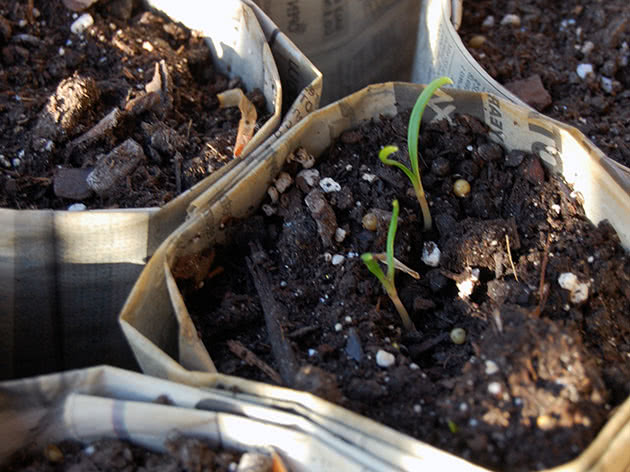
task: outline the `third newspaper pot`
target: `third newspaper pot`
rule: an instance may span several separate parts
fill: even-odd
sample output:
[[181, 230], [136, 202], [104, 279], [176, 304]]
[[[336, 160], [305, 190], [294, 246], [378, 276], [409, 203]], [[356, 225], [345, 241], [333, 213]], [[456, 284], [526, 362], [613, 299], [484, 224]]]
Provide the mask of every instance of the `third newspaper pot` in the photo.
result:
[[[629, 210], [628, 184], [613, 165], [577, 131], [490, 95], [443, 89], [429, 102], [420, 139], [422, 178], [434, 224], [427, 231], [409, 180], [398, 169], [383, 165], [377, 156], [382, 146], [393, 144], [404, 150], [393, 158], [406, 162], [407, 113], [423, 87], [408, 84], [392, 83], [372, 86], [314, 113], [270, 150], [254, 159], [238, 181], [163, 244], [161, 258], [148, 264], [122, 310], [121, 324], [144, 371], [194, 384], [199, 370], [221, 372], [306, 390], [467, 459], [492, 468], [532, 470], [565, 464], [568, 470], [588, 470], [614, 458], [621, 471], [627, 405], [609, 419], [609, 411], [627, 398], [627, 348], [623, 341], [628, 303], [626, 295]], [[358, 257], [367, 253], [385, 262], [393, 252], [398, 305]], [[401, 443], [402, 450], [419, 443], [409, 437]], [[404, 319], [400, 305], [406, 308], [411, 319]], [[383, 425], [384, 438], [394, 434]]]
[[[19, 117], [20, 123], [7, 123], [1, 158], [13, 168], [0, 170], [4, 205], [18, 209], [0, 209], [3, 232], [0, 261], [2, 334], [0, 379], [105, 362], [130, 366], [133, 361], [114, 319], [144, 263], [165, 237], [186, 218], [187, 204], [219, 183], [229, 164], [208, 173], [204, 159], [219, 145], [203, 132], [212, 122], [231, 119], [236, 124], [241, 116], [237, 107], [220, 109], [218, 121], [199, 110], [216, 107], [216, 93], [231, 86], [245, 89], [260, 107], [254, 135], [239, 153], [242, 158], [258, 147], [279, 125], [282, 104], [280, 79], [270, 48], [252, 10], [238, 2], [223, 2], [221, 7], [203, 14], [189, 4], [155, 1], [136, 16], [107, 4], [97, 4], [78, 14], [51, 4], [38, 12], [48, 28], [56, 28], [68, 37], [59, 45], [37, 39], [41, 25], [26, 22], [24, 34], [15, 34], [7, 50], [25, 51], [33, 57], [30, 66], [37, 68], [39, 56], [52, 56], [43, 88], [36, 74], [22, 76], [23, 87], [4, 108], [14, 110], [7, 117]], [[135, 204], [116, 203], [114, 196], [126, 200], [148, 185], [156, 194]], [[235, 150], [234, 134], [223, 137], [225, 158]], [[50, 163], [50, 170], [39, 178], [35, 172]], [[31, 42], [28, 51], [20, 45], [27, 36]], [[12, 14], [29, 16], [19, 5]], [[185, 79], [196, 85], [194, 91], [183, 85]], [[87, 207], [107, 210], [63, 211]], [[22, 63], [16, 60], [10, 70], [20, 70]], [[31, 210], [38, 203], [52, 209]], [[171, 179], [159, 166], [175, 172]], [[181, 57], [171, 47], [181, 47]], [[81, 163], [84, 156], [94, 159]], [[210, 76], [217, 78], [210, 87]], [[29, 121], [30, 111], [37, 116]]]

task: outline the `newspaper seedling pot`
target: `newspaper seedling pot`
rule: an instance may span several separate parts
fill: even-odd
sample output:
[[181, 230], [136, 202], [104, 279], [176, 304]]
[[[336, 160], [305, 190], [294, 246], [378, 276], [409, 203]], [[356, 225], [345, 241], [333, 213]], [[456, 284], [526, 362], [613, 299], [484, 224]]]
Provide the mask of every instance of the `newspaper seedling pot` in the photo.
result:
[[[225, 242], [224, 224], [232, 218], [242, 218], [252, 213], [258, 203], [262, 202], [266, 192], [291, 153], [301, 146], [316, 157], [345, 131], [380, 115], [393, 116], [412, 105], [421, 87], [409, 84], [389, 83], [369, 87], [314, 114], [289, 132], [274, 149], [252, 161], [238, 183], [222, 192], [197, 219], [189, 221], [161, 247], [161, 257], [149, 263], [140, 277], [121, 313], [121, 324], [144, 372], [188, 383], [195, 383], [200, 371], [214, 371], [214, 364], [200, 340], [173, 275], [175, 264], [183, 257], [200, 254], [206, 249]], [[595, 224], [607, 219], [615, 228], [624, 247], [629, 248], [626, 228], [628, 224], [628, 184], [617, 168], [577, 131], [490, 95], [448, 89], [430, 102], [426, 118], [445, 117], [460, 112], [475, 116], [487, 125], [493, 140], [512, 150], [534, 151], [546, 165], [549, 172], [562, 174], [568, 183], [583, 196], [586, 215]], [[601, 470], [615, 460], [615, 467], [607, 470], [622, 470], [627, 465], [622, 446], [627, 439], [627, 401], [610, 419], [594, 441], [573, 461], [562, 466], [562, 470]], [[409, 452], [422, 443], [394, 432], [385, 426], [375, 426], [367, 420], [382, 438], [397, 438], [394, 442], [398, 450]], [[342, 423], [356, 429], [358, 415], [344, 413]], [[227, 376], [216, 374], [221, 382], [226, 382]]]
[[[0, 378], [7, 378], [105, 362], [126, 366], [133, 366], [133, 360], [120, 333], [115, 317], [144, 263], [165, 237], [185, 219], [189, 204], [197, 198], [221, 185], [221, 180], [236, 159], [162, 207], [124, 210], [101, 210], [74, 212], [45, 210], [29, 211], [2, 209], [0, 215], [4, 230], [0, 243], [1, 304], [0, 317], [4, 340], [0, 348], [1, 363]], [[224, 2], [207, 15], [189, 4], [157, 0], [147, 4], [191, 28], [201, 32], [213, 56], [215, 68], [230, 77], [240, 76], [248, 91], [259, 88], [265, 96], [269, 117], [242, 152], [241, 157], [249, 155], [279, 127], [282, 105], [282, 91], [280, 79], [270, 48], [254, 14], [249, 7], [238, 2]], [[316, 80], [308, 95], [316, 105], [319, 94]], [[298, 60], [303, 58], [299, 51], [284, 48]], [[305, 72], [310, 64], [306, 60], [300, 72]]]
[[[302, 411], [290, 407], [290, 401], [279, 402], [271, 399], [271, 394], [289, 400], [283, 389], [260, 385], [260, 394], [251, 389], [245, 394], [237, 394], [217, 388], [195, 388], [108, 366], [91, 368], [0, 383], [0, 416], [3, 425], [0, 452], [0, 465], [4, 466], [15, 451], [43, 451], [48, 446], [64, 440], [78, 441], [85, 444], [107, 438], [123, 440], [159, 452], [164, 452], [166, 441], [178, 436], [198, 438], [220, 448], [241, 451], [257, 451], [275, 456], [275, 463], [292, 472], [342, 470], [346, 471], [393, 470], [357, 445], [343, 443], [334, 427], [319, 424]], [[199, 378], [201, 383], [212, 384], [209, 374]]]

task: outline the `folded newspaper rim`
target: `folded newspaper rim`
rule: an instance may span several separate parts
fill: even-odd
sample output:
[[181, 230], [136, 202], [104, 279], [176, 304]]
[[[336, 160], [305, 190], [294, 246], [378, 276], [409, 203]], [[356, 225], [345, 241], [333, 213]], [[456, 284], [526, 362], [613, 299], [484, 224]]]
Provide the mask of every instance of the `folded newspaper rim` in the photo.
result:
[[[270, 149], [250, 161], [231, 187], [223, 189], [207, 207], [164, 242], [137, 282], [120, 315], [121, 325], [143, 370], [147, 373], [194, 384], [197, 371], [213, 372], [215, 368], [193, 325], [170, 268], [178, 257], [194, 254], [225, 240], [220, 224], [226, 218], [244, 218], [263, 200], [267, 189], [293, 150], [302, 147], [315, 156], [319, 156], [342, 132], [379, 115], [392, 116], [412, 106], [423, 86], [403, 83], [385, 83], [371, 86], [315, 112], [291, 130]], [[449, 117], [456, 113], [467, 113], [476, 117], [489, 126], [491, 138], [511, 150], [515, 149], [536, 152], [552, 172], [559, 173], [583, 195], [586, 214], [596, 224], [606, 218], [615, 227], [625, 248], [630, 248], [630, 186], [618, 169], [576, 129], [546, 118], [539, 114], [491, 95], [443, 88], [430, 101], [424, 117], [427, 121]], [[563, 470], [588, 470], [596, 461], [619, 456], [622, 441], [613, 442], [601, 440], [603, 431], [589, 448]], [[621, 410], [609, 422], [630, 429], [629, 416]], [[623, 464], [630, 463], [630, 458], [626, 460], [609, 470], [623, 470]], [[405, 437], [404, 445], [418, 444], [415, 440]], [[356, 421], [356, 416], [343, 416], [349, 421]], [[623, 434], [619, 426], [614, 428], [616, 434]]]

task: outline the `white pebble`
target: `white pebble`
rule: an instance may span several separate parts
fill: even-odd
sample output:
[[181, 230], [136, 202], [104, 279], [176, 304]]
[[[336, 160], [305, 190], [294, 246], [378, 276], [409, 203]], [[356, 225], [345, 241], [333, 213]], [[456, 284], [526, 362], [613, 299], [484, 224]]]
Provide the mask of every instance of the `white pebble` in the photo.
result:
[[560, 274], [558, 278], [559, 285], [564, 289], [570, 291], [570, 301], [575, 304], [581, 303], [588, 299], [589, 285], [588, 283], [579, 282], [575, 274], [568, 272]]
[[279, 195], [278, 191], [275, 186], [270, 186], [267, 190], [267, 194], [268, 194], [270, 198], [272, 203], [276, 203], [278, 201]]
[[314, 349], [310, 348], [309, 350], [308, 348], [308, 356], [311, 357], [315, 356], [317, 353], [318, 352]]
[[395, 356], [388, 352], [381, 349], [377, 352], [376, 357], [376, 362], [378, 366], [385, 368], [391, 367], [395, 362]]
[[595, 45], [594, 44], [592, 41], [586, 41], [581, 48], [581, 52], [585, 55], [587, 55], [591, 52], [593, 51]]
[[593, 263], [594, 259], [594, 257], [593, 256], [589, 256], [587, 259], [588, 264], [589, 263]]
[[342, 324], [340, 323], [336, 323], [334, 327], [334, 328], [336, 332], [340, 332], [343, 328]]
[[13, 158], [11, 162], [13, 167], [16, 168], [20, 166], [22, 162], [21, 159], [17, 158]]
[[500, 23], [502, 24], [500, 25], [505, 25], [520, 26], [521, 22], [521, 17], [515, 14], [506, 14], [502, 19]]
[[154, 49], [153, 45], [148, 41], [144, 41], [142, 45], [142, 48], [149, 52], [152, 52]]
[[303, 178], [306, 183], [309, 187], [313, 187], [319, 182], [320, 176], [318, 169], [304, 169], [297, 174], [297, 178]]
[[322, 190], [326, 193], [334, 192], [339, 191], [341, 190], [341, 186], [333, 179], [329, 177], [326, 177], [319, 182], [319, 184]]
[[490, 15], [486, 17], [482, 23], [482, 27], [489, 28], [493, 27], [495, 24], [495, 20], [494, 16]]
[[324, 258], [325, 262], [330, 262], [332, 259], [332, 254], [328, 253], [330, 252], [325, 252], [324, 254]]
[[559, 214], [560, 214], [561, 210], [561, 209], [560, 205], [556, 204], [552, 204], [551, 207], [552, 210]]
[[293, 180], [289, 174], [285, 172], [281, 172], [274, 182], [275, 187], [277, 188], [278, 192], [282, 193], [286, 191], [290, 186], [292, 184]]
[[345, 258], [344, 256], [339, 254], [335, 254], [332, 258], [331, 263], [332, 261], [332, 265], [336, 266], [341, 264], [344, 262]]
[[461, 404], [460, 402], [459, 409], [460, 411], [464, 412], [468, 410], [468, 406], [467, 403], [463, 402]]
[[67, 211], [83, 211], [87, 209], [86, 205], [82, 203], [77, 203], [70, 205], [67, 209]]
[[589, 74], [593, 74], [594, 72], [593, 65], [589, 63], [578, 64], [576, 71], [577, 75], [581, 78], [579, 79], [585, 79]]
[[413, 370], [418, 370], [419, 368], [418, 364], [414, 363], [411, 363], [409, 366], [410, 369]]
[[347, 231], [343, 229], [338, 227], [335, 232], [335, 241], [339, 243], [343, 242], [347, 234]]
[[80, 35], [84, 32], [91, 26], [94, 24], [94, 20], [92, 16], [88, 13], [84, 13], [75, 20], [71, 25], [70, 29], [73, 34]]
[[346, 171], [351, 171], [353, 168], [354, 167], [350, 164], [347, 164], [345, 168]]
[[369, 183], [371, 183], [376, 179], [376, 175], [367, 173], [364, 173], [361, 178]]
[[427, 265], [431, 267], [437, 267], [440, 262], [441, 252], [439, 248], [435, 242], [431, 241], [424, 242], [422, 253], [422, 261]]
[[58, 51], [58, 55], [60, 56], [64, 56], [65, 52], [65, 51], [63, 47], [59, 47]]
[[345, 316], [344, 321], [347, 323], [352, 323], [352, 317], [348, 316]]
[[479, 279], [479, 274], [480, 272], [478, 268], [474, 268], [471, 272], [468, 278], [456, 283], [458, 290], [458, 296], [463, 299], [468, 298], [473, 292], [475, 286]]
[[474, 148], [472, 145], [468, 145], [467, 147], [466, 145], [466, 149], [470, 152], [471, 152], [475, 149]]
[[421, 414], [422, 409], [421, 405], [417, 404], [416, 403], [413, 407], [414, 412], [419, 414], [420, 412]]
[[498, 382], [493, 382], [489, 383], [487, 388], [489, 393], [493, 395], [498, 395], [501, 393], [502, 389], [501, 384]]
[[492, 375], [498, 372], [499, 371], [499, 367], [498, 366], [494, 361], [490, 360], [486, 360], [485, 363], [485, 373], [488, 375]]
[[607, 93], [612, 93], [613, 89], [613, 80], [609, 78], [605, 77], [601, 77], [601, 85], [603, 90]]
[[294, 159], [300, 163], [304, 169], [308, 169], [313, 167], [315, 163], [315, 157], [309, 153], [303, 148], [299, 148], [293, 155], [293, 159]]

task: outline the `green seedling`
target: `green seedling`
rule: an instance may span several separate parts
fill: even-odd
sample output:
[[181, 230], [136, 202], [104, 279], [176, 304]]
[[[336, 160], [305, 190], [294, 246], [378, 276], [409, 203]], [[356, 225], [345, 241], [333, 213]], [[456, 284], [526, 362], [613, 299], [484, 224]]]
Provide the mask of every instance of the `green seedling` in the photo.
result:
[[386, 292], [392, 301], [402, 320], [405, 329], [409, 331], [415, 331], [415, 327], [408, 314], [397, 293], [394, 280], [395, 267], [394, 256], [394, 241], [397, 228], [399, 209], [398, 200], [393, 200], [393, 210], [388, 231], [386, 247], [386, 257], [387, 273], [385, 274], [379, 265], [375, 257], [372, 253], [364, 253], [361, 257], [370, 272], [376, 276], [383, 286]]
[[384, 164], [394, 166], [402, 170], [412, 183], [417, 198], [423, 214], [424, 230], [427, 231], [431, 229], [432, 221], [428, 203], [421, 183], [418, 159], [418, 147], [419, 133], [422, 116], [430, 98], [440, 86], [454, 83], [449, 77], [441, 77], [428, 84], [418, 98], [411, 112], [408, 128], [408, 149], [411, 166], [411, 169], [407, 168], [404, 164], [389, 158], [391, 154], [398, 151], [398, 147], [393, 145], [385, 146], [379, 153], [379, 158]]

